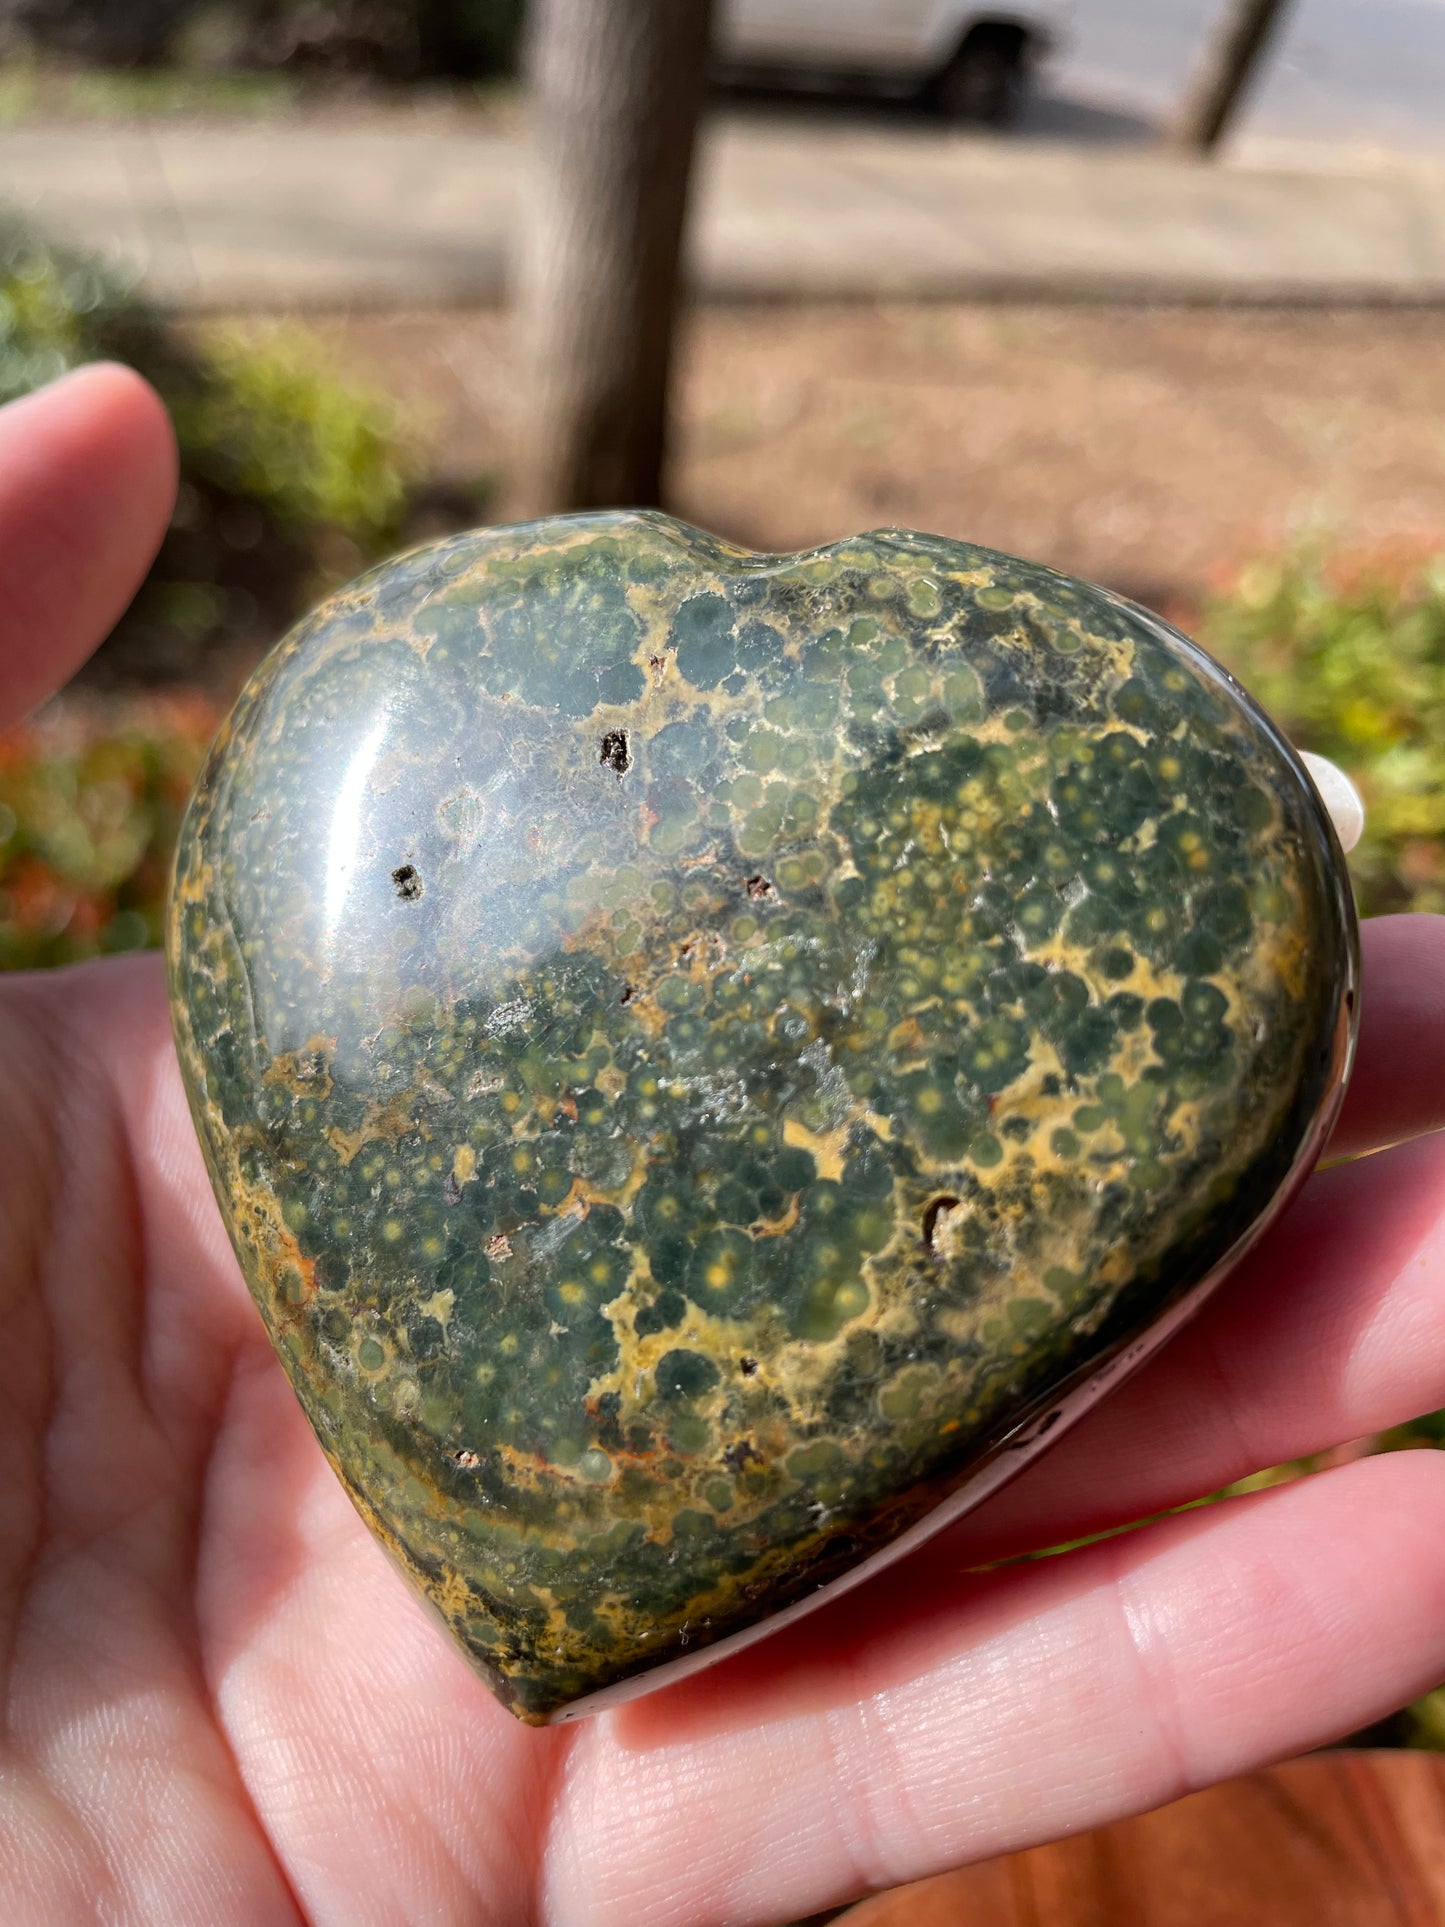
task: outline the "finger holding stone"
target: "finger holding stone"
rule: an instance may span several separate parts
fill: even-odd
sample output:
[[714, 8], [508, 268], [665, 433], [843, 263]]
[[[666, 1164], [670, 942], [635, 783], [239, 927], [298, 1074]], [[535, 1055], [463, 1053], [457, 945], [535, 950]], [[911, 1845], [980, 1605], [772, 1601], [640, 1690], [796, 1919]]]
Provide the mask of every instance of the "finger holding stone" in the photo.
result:
[[1445, 1401], [1445, 1136], [1437, 1135], [1313, 1177], [1294, 1207], [1191, 1322], [1155, 1359], [984, 1507], [949, 1530], [949, 1547], [973, 1565], [1104, 1531], [1203, 1496], [1263, 1468], [1398, 1425]]
[[701, 1918], [753, 1922], [806, 1915], [859, 1894], [1116, 1819], [1342, 1735], [1419, 1693], [1445, 1672], [1445, 1455], [1405, 1452], [1172, 1520], [1080, 1552], [979, 1577], [943, 1562], [908, 1587], [890, 1572], [728, 1663], [583, 1729], [568, 1765], [568, 1818], [549, 1841], [543, 1896], [552, 1918], [676, 1927]]
[[1332, 1159], [1378, 1148], [1445, 1127], [1445, 915], [1408, 914], [1367, 920], [1361, 927], [1362, 993], [1359, 1046], [1351, 1086], [1326, 1156]]

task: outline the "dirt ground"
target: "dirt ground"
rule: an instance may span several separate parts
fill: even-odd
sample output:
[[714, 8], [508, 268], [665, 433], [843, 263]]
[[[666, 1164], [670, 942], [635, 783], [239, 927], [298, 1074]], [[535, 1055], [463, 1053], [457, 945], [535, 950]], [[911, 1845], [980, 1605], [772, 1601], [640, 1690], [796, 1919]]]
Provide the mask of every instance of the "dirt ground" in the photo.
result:
[[[1118, 588], [1152, 605], [1187, 613], [1210, 581], [1246, 558], [1315, 533], [1343, 550], [1445, 545], [1445, 326], [1427, 312], [1298, 312], [883, 305], [709, 309], [691, 319], [683, 348], [671, 507], [686, 518], [757, 547], [794, 548], [887, 523], [917, 526], [1013, 550]], [[506, 449], [519, 424], [508, 328], [502, 315], [452, 313], [320, 321], [342, 368], [392, 392], [429, 437], [442, 475], [497, 477], [496, 515], [505, 516]]]

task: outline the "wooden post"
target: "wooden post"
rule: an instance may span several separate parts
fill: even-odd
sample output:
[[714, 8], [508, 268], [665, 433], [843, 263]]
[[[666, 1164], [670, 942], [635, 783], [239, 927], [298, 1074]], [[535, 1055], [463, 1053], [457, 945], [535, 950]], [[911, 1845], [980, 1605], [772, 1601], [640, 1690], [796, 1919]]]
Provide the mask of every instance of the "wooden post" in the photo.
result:
[[1167, 131], [1166, 138], [1172, 146], [1208, 154], [1222, 138], [1290, 0], [1229, 0], [1206, 46], [1204, 55], [1191, 81], [1180, 110]]
[[535, 514], [597, 507], [658, 505], [662, 497], [673, 336], [679, 295], [680, 257], [695, 136], [706, 83], [712, 0], [536, 0], [530, 49], [533, 179], [525, 210], [516, 288], [522, 386], [516, 494], [520, 513]]

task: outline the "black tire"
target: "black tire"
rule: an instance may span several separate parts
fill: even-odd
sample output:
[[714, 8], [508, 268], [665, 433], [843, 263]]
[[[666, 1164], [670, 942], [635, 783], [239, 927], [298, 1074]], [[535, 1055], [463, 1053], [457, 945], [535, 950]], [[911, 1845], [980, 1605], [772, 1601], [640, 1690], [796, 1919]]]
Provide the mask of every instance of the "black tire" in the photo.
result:
[[1022, 98], [1024, 77], [1024, 49], [1020, 37], [975, 33], [957, 50], [934, 84], [934, 100], [939, 111], [951, 121], [1001, 126], [1015, 118]]

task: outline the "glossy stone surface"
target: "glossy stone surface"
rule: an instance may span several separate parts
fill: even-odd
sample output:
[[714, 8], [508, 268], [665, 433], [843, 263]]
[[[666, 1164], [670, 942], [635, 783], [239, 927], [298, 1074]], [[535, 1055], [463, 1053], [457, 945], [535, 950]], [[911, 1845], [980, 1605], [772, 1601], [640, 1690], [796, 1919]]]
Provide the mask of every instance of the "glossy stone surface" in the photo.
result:
[[1116, 599], [1038, 568], [943, 539], [884, 531], [803, 556], [752, 556], [656, 515], [609, 515], [487, 532], [431, 547], [361, 579], [293, 633], [257, 672], [215, 748], [185, 823], [169, 940], [179, 1053], [218, 1197], [261, 1312], [318, 1436], [360, 1508], [506, 1703], [530, 1720], [760, 1620], [858, 1565], [964, 1485], [1005, 1439], [1170, 1315], [1252, 1227], [1314, 1144], [1340, 1079], [1354, 929], [1320, 804], [1266, 721], [1198, 650]]

